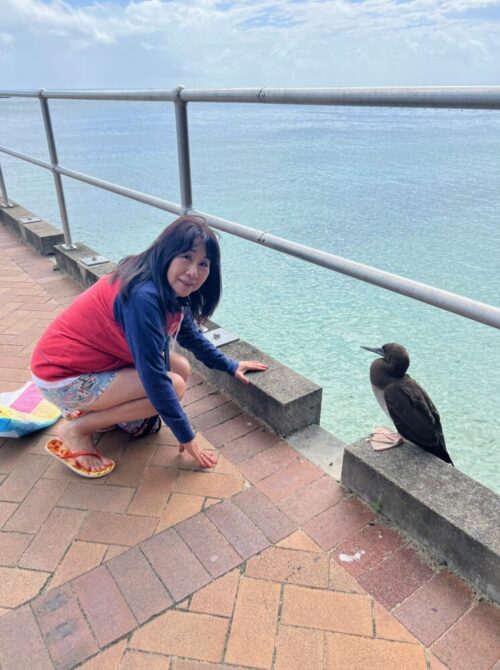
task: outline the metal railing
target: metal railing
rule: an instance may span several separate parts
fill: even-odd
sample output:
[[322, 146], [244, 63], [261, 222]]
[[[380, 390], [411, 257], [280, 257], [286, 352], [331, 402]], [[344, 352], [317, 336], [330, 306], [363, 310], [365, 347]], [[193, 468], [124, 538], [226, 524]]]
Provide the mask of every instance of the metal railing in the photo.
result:
[[[180, 86], [170, 90], [62, 91], [0, 91], [0, 98], [12, 97], [39, 98], [50, 159], [46, 162], [2, 146], [1, 152], [51, 171], [53, 175], [66, 248], [73, 248], [61, 176], [65, 176], [177, 215], [188, 212], [202, 215], [215, 228], [312, 263], [378, 286], [496, 328], [500, 328], [500, 308], [347, 259], [206, 213], [193, 209], [190, 164], [187, 103], [195, 102], [278, 104], [387, 107], [421, 107], [500, 110], [500, 87], [442, 87], [373, 89], [369, 88], [290, 89], [280, 88], [230, 89], [189, 89]], [[175, 109], [181, 200], [179, 204], [63, 167], [59, 164], [49, 108], [49, 99], [173, 102]], [[10, 205], [0, 165], [0, 204], [5, 207]]]

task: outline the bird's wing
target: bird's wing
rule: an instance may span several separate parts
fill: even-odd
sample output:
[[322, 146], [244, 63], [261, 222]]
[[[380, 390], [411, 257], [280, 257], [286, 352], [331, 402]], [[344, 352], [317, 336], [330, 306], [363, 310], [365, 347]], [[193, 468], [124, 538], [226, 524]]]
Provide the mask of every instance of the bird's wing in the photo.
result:
[[[432, 448], [439, 442], [440, 424], [436, 427], [436, 419], [427, 402], [426, 394], [422, 393], [422, 389], [411, 378], [407, 378], [405, 384], [392, 384], [383, 392], [389, 413], [398, 431], [403, 437], [424, 448]], [[439, 423], [439, 416], [433, 405], [432, 406]]]
[[407, 439], [446, 462], [454, 465], [446, 447], [438, 411], [427, 394], [411, 377], [407, 376], [404, 384], [394, 384], [385, 389], [384, 396], [389, 413], [399, 433]]

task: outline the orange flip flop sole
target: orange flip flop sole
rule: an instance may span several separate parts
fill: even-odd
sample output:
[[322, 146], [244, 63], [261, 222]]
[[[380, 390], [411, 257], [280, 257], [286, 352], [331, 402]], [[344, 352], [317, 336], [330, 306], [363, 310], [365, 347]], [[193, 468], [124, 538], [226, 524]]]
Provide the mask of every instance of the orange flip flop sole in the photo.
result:
[[114, 462], [98, 471], [92, 471], [79, 464], [76, 459], [78, 456], [91, 455], [101, 459], [103, 455], [96, 451], [87, 451], [71, 452], [65, 448], [62, 442], [57, 439], [51, 439], [45, 446], [46, 451], [64, 465], [81, 477], [90, 478], [99, 478], [109, 474], [114, 470], [115, 466]]

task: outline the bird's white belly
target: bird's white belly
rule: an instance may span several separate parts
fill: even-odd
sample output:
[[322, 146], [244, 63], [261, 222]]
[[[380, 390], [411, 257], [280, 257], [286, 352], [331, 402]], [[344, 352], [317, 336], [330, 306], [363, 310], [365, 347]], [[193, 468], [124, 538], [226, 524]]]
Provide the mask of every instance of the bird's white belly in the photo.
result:
[[381, 408], [386, 415], [390, 418], [391, 418], [389, 413], [387, 407], [385, 400], [383, 391], [379, 389], [372, 385], [372, 388], [375, 396]]

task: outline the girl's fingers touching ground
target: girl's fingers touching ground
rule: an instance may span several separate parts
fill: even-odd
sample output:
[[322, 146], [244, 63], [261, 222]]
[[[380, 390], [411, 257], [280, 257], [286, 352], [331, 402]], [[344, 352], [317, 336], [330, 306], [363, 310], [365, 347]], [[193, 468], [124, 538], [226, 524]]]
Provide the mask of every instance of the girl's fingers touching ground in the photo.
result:
[[206, 468], [214, 467], [217, 463], [217, 459], [214, 454], [209, 451], [204, 450], [199, 447], [197, 443], [193, 440], [192, 442], [184, 444], [179, 444], [179, 452], [187, 451], [197, 462], [201, 467]]

